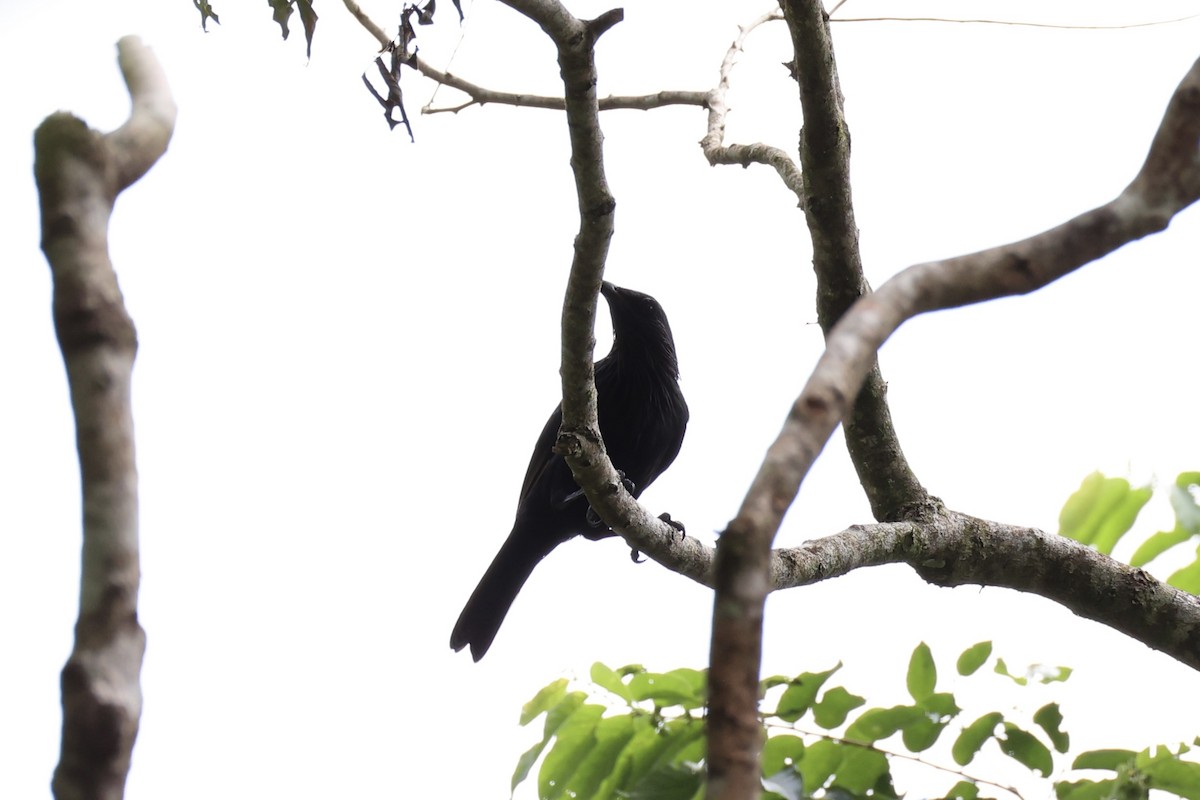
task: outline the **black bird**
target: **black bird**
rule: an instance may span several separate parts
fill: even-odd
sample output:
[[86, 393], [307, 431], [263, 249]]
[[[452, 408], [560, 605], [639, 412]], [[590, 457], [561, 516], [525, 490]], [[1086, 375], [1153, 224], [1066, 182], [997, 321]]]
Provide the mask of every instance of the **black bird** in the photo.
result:
[[[664, 311], [654, 297], [604, 282], [601, 290], [609, 305], [614, 339], [610, 353], [595, 364], [599, 426], [611, 461], [624, 477], [625, 486], [635, 498], [671, 464], [679, 452], [690, 413], [678, 384], [679, 372], [672, 334]], [[563, 457], [552, 452], [562, 419], [561, 403], [553, 412], [538, 439], [522, 485], [513, 528], [462, 611], [449, 640], [455, 652], [469, 645], [475, 662], [485, 655], [513, 601], [537, 564], [558, 545], [580, 534], [594, 540], [614, 535], [592, 511]]]

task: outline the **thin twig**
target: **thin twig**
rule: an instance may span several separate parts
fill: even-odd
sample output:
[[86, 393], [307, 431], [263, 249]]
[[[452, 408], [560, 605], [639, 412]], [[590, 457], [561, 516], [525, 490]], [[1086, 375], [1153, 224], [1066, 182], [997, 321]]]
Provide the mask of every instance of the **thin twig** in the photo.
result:
[[[1115, 25], [1069, 25], [988, 19], [967, 19], [924, 17], [909, 17], [839, 18], [830, 22], [924, 22], [970, 24], [983, 24], [1067, 30], [1122, 30], [1173, 24], [1200, 18], [1200, 13], [1173, 19]], [[834, 10], [843, 4], [839, 3]]]
[[729, 110], [726, 101], [732, 70], [749, 34], [764, 24], [782, 19], [782, 12], [777, 8], [763, 14], [745, 26], [739, 27], [739, 33], [726, 52], [720, 67], [718, 85], [707, 94], [708, 115], [706, 135], [700, 140], [700, 145], [710, 165], [725, 164], [734, 164], [746, 167], [752, 163], [763, 164], [774, 168], [787, 188], [796, 195], [798, 204], [803, 204], [803, 189], [799, 167], [787, 152], [780, 148], [762, 143], [724, 145], [726, 119]]
[[957, 768], [948, 767], [928, 761], [916, 755], [892, 751], [881, 748], [874, 744], [839, 737], [820, 732], [807, 730], [793, 725], [767, 722], [766, 726], [794, 732], [825, 740], [839, 745], [854, 747], [875, 752], [888, 758], [895, 758], [905, 760], [967, 780], [977, 784], [985, 784], [1009, 793], [1018, 798], [1023, 798], [1020, 792], [1014, 787], [987, 779], [976, 777]]

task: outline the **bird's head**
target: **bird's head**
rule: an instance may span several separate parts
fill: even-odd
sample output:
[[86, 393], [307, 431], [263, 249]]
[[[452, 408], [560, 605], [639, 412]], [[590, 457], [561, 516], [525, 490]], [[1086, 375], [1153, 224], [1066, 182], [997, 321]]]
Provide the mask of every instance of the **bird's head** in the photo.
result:
[[653, 354], [657, 363], [664, 365], [669, 369], [673, 377], [678, 378], [678, 367], [673, 338], [667, 317], [662, 307], [654, 297], [604, 281], [601, 290], [609, 306], [614, 338], [613, 352], [619, 353], [624, 350], [641, 349]]

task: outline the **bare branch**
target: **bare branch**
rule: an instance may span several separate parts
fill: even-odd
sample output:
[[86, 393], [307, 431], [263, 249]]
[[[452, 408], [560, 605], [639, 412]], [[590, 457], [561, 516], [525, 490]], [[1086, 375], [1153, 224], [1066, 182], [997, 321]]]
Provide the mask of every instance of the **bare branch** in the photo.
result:
[[379, 43], [381, 52], [391, 44], [392, 38], [385, 33], [382, 28], [373, 21], [361, 8], [354, 0], [344, 0], [344, 4], [348, 10], [355, 18]]
[[[440, 84], [462, 91], [470, 97], [470, 101], [453, 107], [435, 108], [428, 106], [422, 109], [422, 114], [455, 113], [473, 105], [483, 105], [489, 103], [564, 111], [567, 102], [561, 97], [504, 92], [483, 87], [447, 72], [442, 72], [417, 56], [416, 67], [420, 73]], [[622, 109], [646, 110], [673, 105], [707, 106], [708, 93], [702, 91], [666, 90], [647, 95], [621, 96], [612, 95], [598, 100], [599, 111]]]
[[1059, 603], [1081, 617], [1095, 620], [1200, 671], [1200, 598], [1167, 585], [1142, 570], [1121, 563], [1071, 539], [1034, 529], [987, 521], [947, 510], [918, 521], [856, 526], [795, 548], [778, 551], [772, 566], [772, 589], [781, 589], [819, 582], [860, 568], [892, 563], [907, 563], [925, 580], [939, 586], [975, 585], [1004, 587], [1044, 597]]
[[[843, 103], [827, 21], [816, 2], [786, 3], [787, 19], [795, 54], [795, 68], [804, 119], [800, 140], [800, 157], [804, 175], [804, 208], [813, 248], [813, 266], [817, 279], [816, 302], [819, 322], [826, 337], [852, 304], [871, 290], [863, 271], [850, 179], [850, 134], [844, 118]], [[877, 363], [873, 365], [858, 395], [846, 425], [846, 446], [877, 521], [902, 520], [910, 510], [926, 507], [932, 500], [913, 472], [902, 451], [886, 399], [886, 384]]]
[[556, 450], [564, 455], [578, 484], [585, 489], [589, 502], [606, 520], [618, 507], [616, 497], [635, 502], [623, 492], [615, 493], [610, 489], [621, 481], [602, 447], [597, 414], [593, 358], [596, 306], [614, 225], [615, 201], [606, 182], [596, 88], [597, 76], [594, 58], [595, 31], [605, 31], [619, 20], [620, 11], [607, 12], [597, 23], [576, 19], [556, 0], [503, 0], [506, 4], [538, 23], [556, 45], [566, 101], [565, 106], [580, 220], [562, 313], [562, 423]]
[[777, 8], [762, 15], [747, 25], [740, 28], [739, 33], [728, 49], [720, 67], [718, 85], [708, 93], [706, 105], [709, 109], [706, 134], [699, 143], [710, 165], [722, 164], [748, 166], [752, 163], [760, 163], [774, 168], [789, 190], [796, 195], [798, 203], [803, 203], [803, 192], [800, 170], [785, 150], [763, 143], [724, 145], [725, 122], [728, 111], [726, 100], [730, 76], [737, 57], [744, 50], [744, 43], [749, 34], [765, 23], [782, 19], [782, 12]]
[[141, 711], [140, 669], [146, 638], [136, 616], [139, 579], [137, 483], [130, 392], [131, 374], [137, 346], [136, 330], [126, 311], [107, 249], [107, 230], [113, 204], [119, 192], [145, 173], [165, 151], [174, 126], [175, 106], [160, 66], [150, 50], [132, 36], [118, 42], [120, 66], [133, 103], [129, 120], [112, 133], [103, 136], [69, 113], [48, 116], [35, 133], [35, 173], [40, 199], [43, 250], [51, 267], [54, 286], [53, 312], [56, 331], [66, 368], [75, 419], [83, 498], [83, 542], [80, 605], [74, 647], [62, 673], [63, 729], [61, 757], [52, 782], [56, 798], [122, 798]]
[[[1121, 30], [1173, 24], [1200, 18], [1200, 13], [1172, 19], [1114, 25], [1070, 25], [977, 18], [966, 19], [931, 17], [885, 17], [863, 18], [838, 18], [835, 22], [921, 22], [1000, 25], [1004, 26], [1070, 30]], [[828, 13], [832, 15], [846, 0], [842, 0]]]
[[[447, 72], [441, 71], [418, 56], [414, 59], [415, 67], [421, 74], [438, 83], [461, 91], [470, 97], [470, 101], [451, 107], [435, 108], [428, 106], [422, 109], [422, 114], [456, 113], [473, 105], [497, 104], [565, 111], [567, 102], [561, 97], [505, 92], [487, 88]], [[707, 107], [708, 93], [703, 91], [666, 90], [646, 95], [609, 96], [598, 101], [600, 111], [622, 109], [645, 110], [675, 105]], [[344, 0], [346, 7], [365, 29], [379, 42], [381, 49], [387, 49], [392, 39], [368, 16], [354, 0]], [[618, 21], [617, 10], [613, 10], [589, 23], [593, 41]]]
[[118, 62], [130, 94], [132, 107], [129, 119], [109, 135], [111, 152], [117, 160], [117, 189], [122, 190], [138, 180], [165, 153], [174, 128], [177, 112], [175, 103], [161, 66], [150, 50], [136, 36], [125, 36], [118, 43]]

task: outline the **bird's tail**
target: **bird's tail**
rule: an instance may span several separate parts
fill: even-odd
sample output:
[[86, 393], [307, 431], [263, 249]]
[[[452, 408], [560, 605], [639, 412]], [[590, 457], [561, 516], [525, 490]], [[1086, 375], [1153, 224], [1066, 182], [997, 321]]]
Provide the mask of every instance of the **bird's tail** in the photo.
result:
[[479, 661], [488, 650], [513, 602], [535, 567], [552, 548], [533, 547], [529, 541], [510, 535], [495, 557], [464, 607], [451, 634], [450, 644], [454, 651], [459, 651], [469, 645], [474, 661]]

